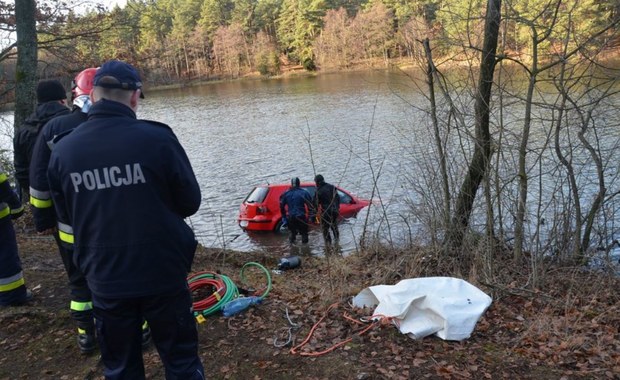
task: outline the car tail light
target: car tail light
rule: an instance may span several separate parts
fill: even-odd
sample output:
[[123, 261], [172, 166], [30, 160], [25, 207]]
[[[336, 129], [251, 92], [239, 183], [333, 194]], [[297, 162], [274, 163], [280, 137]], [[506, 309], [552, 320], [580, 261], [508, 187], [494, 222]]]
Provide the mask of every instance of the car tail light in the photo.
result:
[[267, 207], [263, 206], [259, 206], [257, 209], [257, 214], [266, 214], [268, 211]]

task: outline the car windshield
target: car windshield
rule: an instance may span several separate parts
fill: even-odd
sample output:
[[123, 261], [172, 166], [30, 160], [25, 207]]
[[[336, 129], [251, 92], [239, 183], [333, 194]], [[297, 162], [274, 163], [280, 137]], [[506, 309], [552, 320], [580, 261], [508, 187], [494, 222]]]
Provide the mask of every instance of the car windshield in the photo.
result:
[[247, 203], [262, 203], [265, 199], [268, 192], [268, 188], [264, 187], [255, 187], [246, 198], [244, 202]]

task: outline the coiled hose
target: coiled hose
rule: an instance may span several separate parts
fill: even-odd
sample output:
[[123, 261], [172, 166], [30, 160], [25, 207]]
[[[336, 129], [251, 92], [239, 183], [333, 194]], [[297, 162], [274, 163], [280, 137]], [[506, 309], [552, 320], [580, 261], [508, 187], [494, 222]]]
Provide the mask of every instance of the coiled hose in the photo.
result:
[[[195, 299], [198, 292], [206, 289], [209, 295], [199, 300], [193, 302], [194, 315], [198, 317], [199, 315], [208, 316], [220, 311], [225, 304], [231, 301], [239, 296], [239, 290], [231, 278], [225, 275], [209, 271], [202, 271], [188, 276], [187, 280], [190, 291]], [[247, 286], [247, 280], [244, 271], [250, 267], [258, 267], [265, 275], [266, 281], [266, 285], [260, 298], [265, 298], [270, 292], [272, 284], [270, 273], [265, 267], [258, 263], [254, 262], [248, 262], [241, 268], [240, 277], [243, 284]], [[255, 294], [260, 293], [257, 290]]]
[[200, 315], [207, 316], [220, 311], [222, 306], [226, 303], [237, 297], [239, 293], [237, 288], [233, 281], [227, 276], [207, 271], [203, 271], [188, 276], [188, 284], [190, 291], [193, 295], [200, 290], [207, 288], [212, 294], [202, 299], [193, 302], [194, 316]]

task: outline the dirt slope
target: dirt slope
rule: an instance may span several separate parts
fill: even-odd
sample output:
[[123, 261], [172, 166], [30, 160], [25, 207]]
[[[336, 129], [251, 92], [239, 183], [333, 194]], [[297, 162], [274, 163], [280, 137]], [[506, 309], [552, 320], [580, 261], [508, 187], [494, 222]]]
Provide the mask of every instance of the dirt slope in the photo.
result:
[[[349, 304], [350, 299], [365, 287], [382, 283], [395, 284], [404, 274], [389, 271], [397, 257], [408, 257], [402, 252], [389, 252], [380, 256], [366, 256], [318, 258], [304, 257], [300, 268], [279, 274], [272, 273], [273, 287], [264, 303], [232, 318], [212, 315], [199, 325], [201, 355], [208, 377], [212, 379], [486, 379], [552, 379], [595, 378], [620, 379], [620, 304], [617, 281], [575, 272], [557, 272], [556, 283], [545, 293], [522, 289], [514, 285], [477, 286], [494, 297], [493, 303], [479, 322], [471, 338], [462, 342], [447, 342], [433, 336], [416, 341], [402, 335], [391, 325], [376, 325], [360, 336], [356, 333], [367, 326], [351, 321], [371, 314], [370, 310], [354, 310]], [[0, 379], [103, 379], [98, 355], [81, 356], [75, 344], [75, 332], [68, 313], [69, 300], [64, 271], [52, 239], [21, 232], [18, 238], [27, 283], [36, 296], [30, 306], [0, 309]], [[259, 262], [270, 270], [274, 268], [278, 258], [265, 253], [248, 254], [199, 249], [193, 270], [217, 271], [230, 277], [241, 286], [260, 288], [264, 286], [264, 276], [257, 270], [246, 270], [247, 285], [241, 284], [239, 269], [249, 261]], [[144, 355], [148, 379], [163, 379], [164, 375], [155, 349], [151, 347]], [[297, 350], [309, 356], [290, 353], [291, 347], [301, 344], [314, 325], [322, 316], [326, 317], [306, 345]], [[312, 355], [345, 340], [350, 342], [324, 354]], [[290, 330], [292, 343], [284, 347], [275, 347], [285, 344]], [[580, 292], [574, 292], [576, 284], [580, 284]], [[334, 304], [334, 308], [326, 315], [325, 311]]]

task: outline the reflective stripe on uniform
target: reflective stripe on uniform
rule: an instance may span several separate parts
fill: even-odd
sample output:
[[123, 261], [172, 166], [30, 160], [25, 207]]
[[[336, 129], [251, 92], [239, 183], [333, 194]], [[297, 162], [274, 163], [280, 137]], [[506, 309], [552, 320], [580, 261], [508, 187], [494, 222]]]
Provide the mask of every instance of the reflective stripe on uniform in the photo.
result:
[[10, 215], [11, 211], [7, 204], [5, 203], [0, 203], [0, 219], [1, 219], [9, 215]]
[[87, 302], [71, 301], [70, 308], [73, 311], [80, 311], [78, 312], [92, 310], [93, 308], [92, 302], [89, 301]]
[[15, 275], [8, 277], [4, 278], [0, 278], [0, 292], [7, 292], [15, 289], [25, 284], [22, 271], [21, 271]]
[[[20, 204], [18, 208], [5, 210], [5, 207], [8, 207], [6, 202], [0, 202], [0, 218], [2, 218], [10, 214], [17, 214], [22, 213], [24, 209], [23, 205]], [[0, 172], [0, 185], [8, 180], [8, 178], [6, 174]]]
[[71, 226], [60, 222], [58, 222], [58, 229], [60, 240], [67, 243], [72, 244], [74, 244], [74, 239], [73, 230]]
[[15, 209], [11, 209], [10, 212], [12, 214], [18, 214], [23, 212], [24, 211], [24, 207], [25, 206], [21, 205], [19, 207]]
[[30, 187], [30, 203], [36, 208], [43, 209], [52, 207], [53, 205], [51, 197], [51, 193], [48, 191], [40, 191]]

